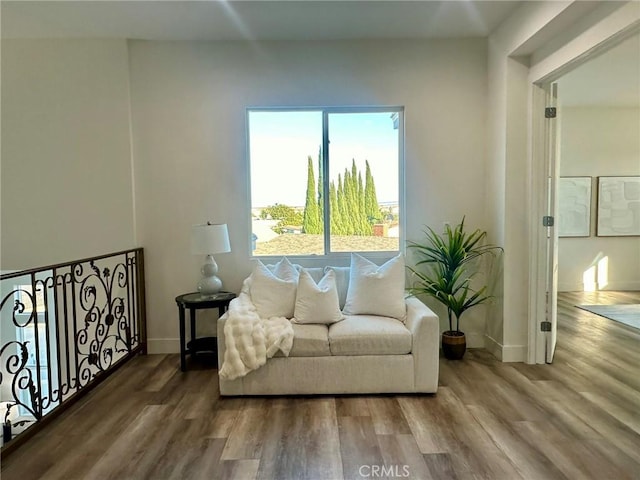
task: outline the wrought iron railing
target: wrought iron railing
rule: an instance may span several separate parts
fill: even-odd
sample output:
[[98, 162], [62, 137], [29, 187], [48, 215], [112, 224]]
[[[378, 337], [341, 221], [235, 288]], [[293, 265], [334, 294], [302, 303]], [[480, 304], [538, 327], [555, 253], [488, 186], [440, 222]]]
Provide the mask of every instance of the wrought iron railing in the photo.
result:
[[4, 436], [10, 431], [8, 438], [3, 438], [3, 454], [12, 443], [7, 443], [10, 438], [16, 438], [17, 433], [30, 431], [52, 413], [59, 410], [103, 379], [122, 363], [137, 353], [146, 353], [144, 274], [144, 251], [140, 248], [51, 266], [0, 275], [0, 410]]

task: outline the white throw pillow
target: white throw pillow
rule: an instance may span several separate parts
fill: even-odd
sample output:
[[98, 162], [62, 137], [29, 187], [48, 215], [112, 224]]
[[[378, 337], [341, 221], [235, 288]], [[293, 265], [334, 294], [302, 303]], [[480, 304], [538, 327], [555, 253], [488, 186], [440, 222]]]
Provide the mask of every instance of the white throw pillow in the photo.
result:
[[298, 274], [304, 268], [305, 268], [317, 284], [321, 280], [324, 274], [324, 268], [320, 267], [315, 267], [306, 268], [302, 266], [298, 264], [291, 264], [287, 258], [283, 256], [283, 259], [277, 264], [269, 264], [265, 266], [272, 272], [275, 272], [276, 268], [281, 267], [283, 262], [289, 262], [289, 265], [293, 266]]
[[250, 290], [251, 298], [261, 318], [281, 317], [292, 318], [294, 310], [297, 287], [298, 272], [285, 257], [273, 267], [273, 272], [261, 262], [258, 259], [251, 275], [251, 285]]
[[289, 279], [293, 278], [297, 282], [298, 277], [300, 269], [300, 266], [292, 264], [287, 257], [283, 257], [280, 261], [275, 264], [269, 264], [264, 266], [277, 277], [283, 279]]
[[300, 272], [296, 298], [293, 322], [303, 324], [329, 324], [337, 322], [344, 318], [339, 306], [339, 300], [334, 271], [328, 271], [317, 284], [306, 269], [302, 269]]
[[320, 282], [323, 277], [325, 273], [325, 269], [322, 267], [309, 267], [307, 268], [293, 264], [300, 273], [303, 269], [309, 274], [316, 284]]
[[406, 307], [404, 295], [405, 287], [405, 265], [402, 253], [380, 266], [357, 254], [351, 253], [351, 266], [349, 284], [346, 301], [343, 312], [348, 315], [366, 314], [391, 317], [405, 322], [406, 316]]
[[350, 267], [343, 267], [327, 266], [324, 270], [325, 273], [330, 270], [334, 271], [336, 278], [336, 284], [338, 292], [339, 300], [341, 310], [345, 306], [348, 289], [350, 272]]

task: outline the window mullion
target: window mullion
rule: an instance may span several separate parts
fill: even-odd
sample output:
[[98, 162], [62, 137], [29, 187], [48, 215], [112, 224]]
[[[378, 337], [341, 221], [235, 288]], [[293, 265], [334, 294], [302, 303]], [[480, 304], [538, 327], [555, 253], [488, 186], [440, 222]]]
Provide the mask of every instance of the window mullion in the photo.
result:
[[329, 113], [325, 110], [323, 110], [322, 135], [322, 151], [323, 185], [318, 187], [323, 189], [323, 214], [324, 248], [325, 255], [331, 252], [330, 237], [331, 224], [330, 219], [331, 212], [330, 211], [329, 184], [330, 173], [329, 170], [329, 126], [328, 119]]

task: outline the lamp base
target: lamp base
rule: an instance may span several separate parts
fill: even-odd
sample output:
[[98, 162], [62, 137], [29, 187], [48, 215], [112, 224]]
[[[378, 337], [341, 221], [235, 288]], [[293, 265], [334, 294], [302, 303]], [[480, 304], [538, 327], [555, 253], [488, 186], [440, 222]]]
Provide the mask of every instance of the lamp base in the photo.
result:
[[206, 260], [201, 269], [203, 277], [198, 284], [197, 289], [202, 295], [212, 295], [218, 293], [222, 288], [222, 281], [216, 275], [218, 271], [218, 267], [212, 255], [207, 255]]

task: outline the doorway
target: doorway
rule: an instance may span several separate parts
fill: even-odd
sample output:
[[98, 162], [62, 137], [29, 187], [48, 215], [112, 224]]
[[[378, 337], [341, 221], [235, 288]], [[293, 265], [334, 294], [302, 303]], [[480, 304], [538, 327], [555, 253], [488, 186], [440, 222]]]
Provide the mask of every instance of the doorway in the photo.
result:
[[[598, 300], [598, 292], [625, 291], [640, 291], [640, 236], [634, 235], [636, 226], [640, 227], [640, 192], [636, 203], [633, 183], [626, 179], [640, 178], [640, 45], [640, 34], [636, 33], [624, 40], [613, 42], [605, 52], [592, 56], [571, 71], [553, 80], [558, 86], [557, 124], [555, 153], [557, 162], [556, 175], [550, 175], [546, 191], [558, 199], [550, 213], [556, 220], [554, 228], [549, 229], [550, 246], [556, 238], [557, 263], [549, 267], [557, 269], [556, 281], [545, 289], [552, 304], [544, 307], [549, 320], [557, 306], [556, 292], [583, 292], [578, 297], [590, 302], [605, 301], [611, 295], [604, 294]], [[539, 333], [535, 359], [550, 362], [548, 351], [555, 348], [555, 327], [552, 332]], [[627, 185], [627, 195], [613, 206], [611, 198]], [[548, 255], [553, 255], [552, 246], [547, 249]], [[546, 268], [545, 279], [550, 278]]]

